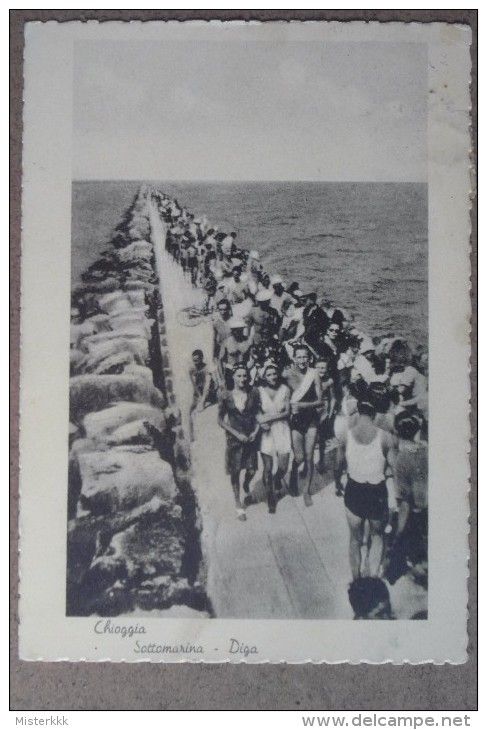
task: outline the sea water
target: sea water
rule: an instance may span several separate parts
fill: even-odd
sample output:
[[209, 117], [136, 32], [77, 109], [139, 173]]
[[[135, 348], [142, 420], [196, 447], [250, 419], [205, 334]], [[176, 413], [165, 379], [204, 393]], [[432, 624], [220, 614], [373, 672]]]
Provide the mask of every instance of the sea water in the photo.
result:
[[412, 345], [427, 345], [428, 330], [427, 185], [422, 183], [251, 182], [87, 181], [73, 182], [72, 227], [72, 281], [77, 283], [82, 272], [108, 246], [112, 232], [143, 182], [148, 182], [173, 197], [198, 217], [206, 215], [210, 223], [218, 226], [220, 231], [237, 231], [237, 244], [245, 248], [258, 250], [266, 272], [282, 274], [288, 284], [296, 280], [305, 293], [315, 291], [343, 307], [352, 315], [360, 328], [372, 335], [392, 333], [406, 337]]

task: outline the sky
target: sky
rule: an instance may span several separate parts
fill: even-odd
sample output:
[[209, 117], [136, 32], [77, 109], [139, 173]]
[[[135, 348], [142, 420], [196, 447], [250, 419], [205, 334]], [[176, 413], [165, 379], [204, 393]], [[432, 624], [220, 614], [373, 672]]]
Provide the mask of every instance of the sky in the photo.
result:
[[73, 177], [77, 179], [394, 181], [423, 181], [427, 180], [427, 56], [424, 44], [297, 41], [170, 41], [85, 41], [76, 43], [74, 60]]

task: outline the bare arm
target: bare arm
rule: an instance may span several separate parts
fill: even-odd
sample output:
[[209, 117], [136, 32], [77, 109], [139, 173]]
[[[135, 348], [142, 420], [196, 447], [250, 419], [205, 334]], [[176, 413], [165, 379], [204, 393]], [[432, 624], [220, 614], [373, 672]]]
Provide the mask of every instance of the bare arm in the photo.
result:
[[398, 495], [396, 475], [396, 464], [397, 442], [395, 437], [391, 434], [387, 432], [382, 432], [382, 447], [384, 455], [386, 459], [386, 482], [388, 494], [388, 502], [390, 514], [398, 508]]
[[286, 419], [290, 414], [291, 410], [289, 401], [284, 408], [280, 413], [274, 414], [259, 414], [257, 419], [260, 424], [264, 424]]
[[347, 434], [348, 428], [346, 420], [347, 419], [342, 418], [335, 420], [335, 435], [338, 441], [343, 445], [345, 445], [346, 441]]
[[230, 434], [243, 443], [248, 443], [248, 437], [231, 427], [226, 419], [227, 417], [227, 410], [225, 404], [221, 403], [219, 407], [218, 416], [218, 423], [220, 427]]
[[410, 506], [407, 500], [400, 499], [398, 503], [398, 518], [396, 538], [404, 531], [406, 526], [410, 512]]
[[226, 360], [226, 355], [227, 353], [225, 343], [223, 343], [220, 347], [218, 356], [216, 360], [216, 367], [218, 376], [221, 384], [225, 387], [224, 367], [224, 363]]
[[207, 368], [205, 368], [205, 379], [201, 395], [198, 403], [197, 410], [203, 410], [206, 399], [208, 395], [211, 379], [210, 375]]
[[408, 406], [417, 405], [421, 408], [422, 404], [427, 401], [427, 391], [426, 378], [422, 374], [418, 372], [415, 376], [412, 392], [412, 397], [406, 400], [401, 401], [401, 406]]

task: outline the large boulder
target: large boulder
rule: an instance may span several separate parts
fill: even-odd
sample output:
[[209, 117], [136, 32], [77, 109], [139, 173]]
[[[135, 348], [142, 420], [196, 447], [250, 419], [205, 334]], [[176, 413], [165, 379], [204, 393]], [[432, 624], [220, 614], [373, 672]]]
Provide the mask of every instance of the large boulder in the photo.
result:
[[138, 287], [134, 289], [132, 285], [127, 289], [126, 294], [133, 307], [140, 308], [146, 306], [146, 297], [144, 289]]
[[127, 366], [136, 363], [135, 354], [127, 350], [108, 356], [105, 358], [94, 367], [88, 357], [83, 368], [86, 371], [90, 371], [99, 374], [120, 374], [126, 371]]
[[105, 313], [99, 313], [90, 317], [89, 320], [92, 324], [93, 322], [96, 327], [96, 331], [97, 333], [110, 331], [111, 327], [110, 324], [110, 320], [109, 316]]
[[[115, 514], [96, 516], [86, 513], [68, 521], [68, 578], [69, 582], [78, 582], [97, 555], [103, 554], [106, 550], [113, 535], [125, 530], [131, 525], [141, 520], [153, 519], [160, 522], [166, 520], [167, 503], [156, 496], [142, 505], [131, 510], [120, 511]], [[169, 515], [173, 507], [169, 506]]]
[[145, 270], [137, 268], [138, 269], [132, 269], [128, 272], [126, 277], [128, 282], [136, 281], [140, 281], [146, 283], [153, 283], [155, 280], [155, 273], [151, 270]]
[[89, 413], [102, 410], [111, 404], [122, 401], [133, 403], [145, 403], [161, 409], [165, 406], [163, 395], [148, 379], [137, 374], [121, 375], [81, 375], [70, 378], [70, 422], [80, 426], [85, 415]]
[[101, 295], [109, 293], [113, 293], [120, 289], [120, 279], [113, 274], [100, 281], [83, 282], [82, 284], [77, 285], [73, 292], [73, 295], [78, 297], [82, 296], [97, 295]]
[[148, 343], [148, 337], [140, 328], [133, 331], [122, 331], [102, 333], [89, 337], [84, 340], [83, 347], [88, 353], [88, 357], [86, 363], [86, 369], [90, 370], [94, 370], [101, 361], [110, 356], [118, 354], [121, 352], [129, 351], [133, 353], [135, 359], [138, 364], [143, 364], [147, 361], [149, 352]]
[[143, 420], [137, 420], [125, 424], [116, 429], [108, 436], [106, 440], [109, 445], [138, 444], [154, 444], [153, 438], [147, 427], [148, 422]]
[[155, 288], [154, 283], [150, 282], [135, 281], [125, 281], [125, 288], [127, 293], [130, 294], [134, 292], [141, 292], [151, 294], [154, 292]]
[[71, 348], [69, 353], [70, 361], [70, 375], [76, 375], [82, 373], [84, 370], [84, 366], [86, 358], [86, 353], [78, 349]]
[[70, 335], [71, 346], [75, 348], [79, 348], [84, 338], [97, 334], [101, 332], [106, 332], [112, 329], [109, 316], [106, 314], [100, 313], [92, 316], [79, 323], [72, 323], [71, 326]]
[[113, 331], [122, 331], [125, 333], [131, 333], [149, 338], [151, 330], [154, 320], [150, 319], [146, 316], [146, 308], [137, 309], [133, 307], [131, 311], [110, 315], [110, 324]]
[[[150, 616], [158, 613], [160, 618], [209, 618], [213, 615], [212, 608], [203, 586], [199, 583], [189, 583], [186, 578], [169, 575], [162, 575], [143, 581], [135, 594], [135, 604]], [[136, 615], [140, 615], [139, 610]]]
[[125, 247], [117, 250], [117, 257], [122, 261], [138, 261], [136, 260], [150, 261], [153, 255], [153, 249], [152, 245], [146, 241], [136, 240]]
[[125, 531], [113, 536], [109, 548], [109, 554], [116, 560], [123, 561], [126, 565], [129, 576], [137, 576], [141, 579], [161, 574], [175, 576], [180, 576], [185, 549], [184, 540], [184, 532], [177, 520], [171, 524], [144, 523], [143, 521], [134, 524]]
[[135, 403], [124, 402], [114, 404], [109, 408], [100, 411], [87, 414], [83, 421], [83, 425], [87, 438], [95, 439], [98, 441], [106, 441], [116, 431], [125, 426], [133, 422], [146, 422], [151, 424], [155, 428], [163, 433], [165, 426], [165, 417], [162, 410], [144, 403]]
[[131, 374], [135, 375], [146, 380], [152, 384], [154, 380], [154, 376], [152, 371], [149, 367], [132, 363], [126, 366], [123, 373], [127, 375]]
[[68, 518], [71, 519], [76, 515], [79, 497], [81, 493], [82, 481], [79, 460], [79, 454], [86, 453], [93, 451], [97, 448], [95, 444], [91, 439], [78, 438], [73, 441], [69, 452], [68, 465]]
[[120, 290], [118, 290], [99, 297], [99, 305], [102, 310], [108, 314], [112, 314], [116, 312], [126, 311], [132, 309], [132, 304], [126, 293]]
[[149, 236], [150, 230], [150, 226], [148, 221], [146, 217], [140, 216], [136, 216], [132, 221], [128, 229], [128, 233], [132, 240], [140, 240], [145, 238]]
[[70, 343], [72, 348], [75, 349], [79, 348], [80, 344], [85, 337], [96, 334], [98, 330], [97, 329], [96, 323], [89, 319], [79, 324], [73, 323], [71, 324], [70, 333]]
[[81, 492], [82, 506], [93, 514], [109, 514], [122, 510], [128, 510], [140, 506], [155, 497], [172, 501], [176, 497], [177, 491], [171, 466], [160, 459], [158, 452], [137, 447], [116, 447], [107, 451], [98, 451], [79, 455], [79, 463], [82, 483]]

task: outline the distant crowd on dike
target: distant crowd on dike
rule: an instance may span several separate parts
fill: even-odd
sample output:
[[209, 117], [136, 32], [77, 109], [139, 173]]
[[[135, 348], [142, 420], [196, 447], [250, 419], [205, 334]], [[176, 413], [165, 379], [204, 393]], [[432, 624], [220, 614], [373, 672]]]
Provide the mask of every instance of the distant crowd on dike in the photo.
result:
[[[357, 617], [388, 618], [378, 578], [386, 576], [390, 583], [409, 570], [424, 587], [427, 582], [427, 455], [428, 411], [427, 352], [419, 346], [413, 353], [406, 340], [393, 334], [373, 339], [358, 330], [349, 314], [315, 292], [305, 292], [298, 282], [285, 283], [280, 275], [265, 272], [258, 251], [238, 247], [236, 232], [224, 233], [204, 218], [197, 219], [175, 200], [155, 190], [151, 195], [167, 227], [166, 251], [179, 264], [192, 285], [206, 291], [205, 309], [213, 324], [213, 363], [205, 363], [202, 351], [194, 350], [190, 372], [194, 393], [190, 419], [209, 404], [218, 403], [218, 422], [226, 434], [226, 468], [233, 489], [237, 519], [247, 520], [247, 508], [256, 502], [250, 487], [257, 470], [260, 451], [269, 513], [274, 514], [279, 500], [285, 493], [301, 497], [308, 508], [313, 504], [311, 489], [314, 470], [332, 475], [337, 497], [343, 497], [350, 531], [349, 556], [353, 581], [350, 598]], [[372, 593], [376, 598], [366, 617]]]

